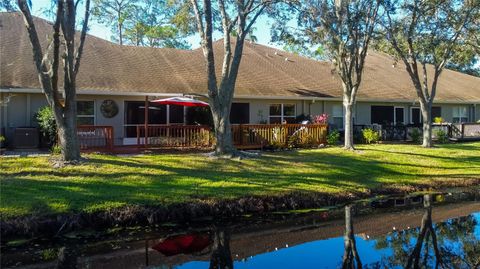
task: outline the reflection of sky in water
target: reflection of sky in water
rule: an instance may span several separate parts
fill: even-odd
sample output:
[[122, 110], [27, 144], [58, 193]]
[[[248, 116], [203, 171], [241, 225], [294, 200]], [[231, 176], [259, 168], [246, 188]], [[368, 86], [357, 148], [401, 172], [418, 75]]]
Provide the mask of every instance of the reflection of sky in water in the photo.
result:
[[475, 213], [471, 214], [473, 215], [476, 221], [477, 225], [475, 227], [475, 232], [474, 230], [475, 236], [475, 237], [480, 239], [480, 212]]
[[[344, 249], [343, 237], [338, 237], [325, 240], [320, 240], [306, 243], [291, 247], [281, 249], [272, 252], [260, 254], [249, 258], [245, 261], [234, 261], [234, 269], [255, 268], [340, 268]], [[375, 247], [376, 240], [365, 240], [358, 236], [356, 236], [357, 247], [362, 264], [366, 265], [379, 262], [384, 258], [394, 255], [392, 249], [388, 248], [379, 249]], [[209, 261], [191, 261], [177, 267], [179, 269], [186, 269], [209, 268]], [[480, 212], [472, 214], [477, 223], [474, 229], [475, 237], [480, 240]], [[462, 244], [458, 242], [446, 241], [444, 244], [456, 252], [461, 252]], [[416, 241], [415, 239], [409, 244], [413, 246]], [[231, 254], [235, 259], [235, 253]]]
[[[234, 264], [234, 269], [255, 268], [299, 268], [300, 264], [302, 268], [335, 268], [340, 266], [344, 249], [343, 237], [329, 239], [310, 242], [292, 247], [281, 249], [272, 252], [260, 254], [249, 259], [244, 262], [237, 260]], [[379, 261], [382, 255], [389, 255], [390, 250], [376, 250], [374, 246], [374, 240], [366, 241], [357, 236], [357, 246], [362, 263], [370, 263]], [[200, 262], [196, 261], [184, 264], [176, 268], [186, 269], [201, 268], [208, 268], [210, 262]], [[236, 254], [232, 253], [233, 257]]]

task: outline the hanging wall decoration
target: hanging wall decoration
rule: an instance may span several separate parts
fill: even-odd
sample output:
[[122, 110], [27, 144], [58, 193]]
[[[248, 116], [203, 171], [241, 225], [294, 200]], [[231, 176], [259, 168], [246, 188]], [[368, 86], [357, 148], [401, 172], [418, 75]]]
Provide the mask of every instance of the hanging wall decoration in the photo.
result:
[[118, 114], [118, 106], [115, 101], [111, 100], [104, 100], [101, 105], [100, 109], [102, 114], [105, 118], [112, 118]]

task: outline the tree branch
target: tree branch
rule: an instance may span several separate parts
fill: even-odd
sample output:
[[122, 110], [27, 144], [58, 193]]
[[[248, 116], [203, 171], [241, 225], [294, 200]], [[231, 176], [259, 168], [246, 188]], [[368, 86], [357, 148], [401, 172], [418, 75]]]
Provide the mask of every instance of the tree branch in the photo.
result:
[[202, 40], [202, 41], [206, 40], [205, 34], [205, 30], [203, 22], [203, 20], [200, 14], [197, 0], [190, 0], [192, 4], [194, 11], [195, 16], [197, 23], [197, 30]]
[[[87, 32], [88, 28], [88, 24], [90, 12], [90, 0], [86, 0], [85, 11], [84, 20], [81, 33], [80, 39], [80, 43], [78, 49], [76, 53], [74, 70], [74, 74], [75, 78], [78, 73], [80, 65], [80, 60], [82, 55]], [[75, 8], [76, 10], [76, 6], [75, 4]]]

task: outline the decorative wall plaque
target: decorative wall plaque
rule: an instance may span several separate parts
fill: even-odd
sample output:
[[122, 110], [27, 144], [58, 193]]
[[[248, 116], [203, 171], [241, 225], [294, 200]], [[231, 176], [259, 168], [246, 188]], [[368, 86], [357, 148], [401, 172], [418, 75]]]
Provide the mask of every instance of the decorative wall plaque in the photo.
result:
[[118, 113], [118, 106], [115, 101], [111, 100], [104, 100], [101, 105], [100, 109], [102, 114], [105, 118], [111, 118], [117, 115]]

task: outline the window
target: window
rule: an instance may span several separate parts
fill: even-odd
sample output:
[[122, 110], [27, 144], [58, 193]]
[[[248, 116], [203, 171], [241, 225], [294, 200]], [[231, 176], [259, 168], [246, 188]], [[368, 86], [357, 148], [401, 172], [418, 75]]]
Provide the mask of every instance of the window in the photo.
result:
[[419, 125], [423, 122], [422, 119], [421, 112], [419, 107], [411, 107], [410, 110], [410, 123], [415, 125]]
[[436, 118], [437, 117], [442, 117], [441, 108], [442, 107], [432, 107], [431, 114], [432, 112], [432, 120]]
[[371, 123], [374, 124], [389, 125], [395, 122], [395, 115], [394, 111], [396, 111], [393, 106], [371, 106]]
[[[136, 126], [145, 123], [145, 101], [125, 101], [125, 137], [137, 137]], [[167, 105], [155, 105], [151, 103], [149, 104], [148, 119], [148, 124], [167, 124]]]
[[230, 122], [233, 124], [248, 124], [250, 116], [249, 103], [232, 103], [230, 115]]
[[405, 124], [404, 113], [404, 107], [395, 107], [395, 110], [394, 121], [396, 125], [403, 124]]
[[169, 105], [169, 115], [168, 120], [170, 124], [183, 124], [184, 122], [184, 109], [185, 107], [177, 105]]
[[269, 122], [272, 124], [277, 124], [282, 123], [285, 121], [288, 123], [293, 123], [295, 122], [296, 114], [296, 109], [295, 104], [271, 104], [270, 107]]
[[341, 105], [333, 105], [332, 108], [332, 118], [334, 126], [334, 128], [341, 129], [345, 128], [344, 127], [344, 123], [343, 106]]
[[94, 101], [77, 101], [77, 125], [94, 125], [95, 123], [95, 106]]
[[453, 122], [456, 123], [460, 123], [467, 122], [468, 120], [468, 111], [466, 106], [455, 106], [457, 107], [453, 107]]

